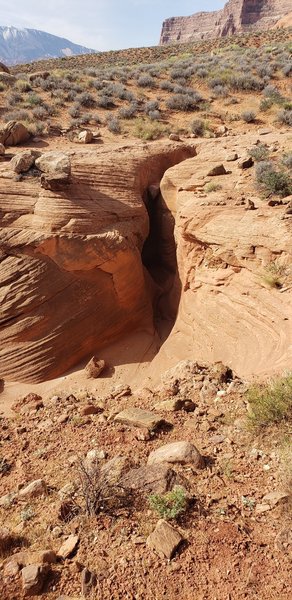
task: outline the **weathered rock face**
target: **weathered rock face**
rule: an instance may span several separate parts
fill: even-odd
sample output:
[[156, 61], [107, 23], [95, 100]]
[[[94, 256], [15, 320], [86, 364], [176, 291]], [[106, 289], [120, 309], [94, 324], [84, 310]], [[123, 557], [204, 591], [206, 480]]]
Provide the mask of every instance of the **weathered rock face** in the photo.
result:
[[141, 251], [149, 230], [149, 219], [142, 196], [151, 184], [158, 184], [166, 169], [184, 159], [194, 155], [194, 148], [168, 142], [149, 145], [139, 144], [115, 150], [81, 151], [72, 157], [71, 181], [59, 191], [42, 189], [38, 177], [16, 182], [7, 178], [7, 166], [3, 163], [0, 170], [0, 297], [1, 301], [0, 362], [0, 374], [9, 380], [40, 381], [57, 376], [123, 334], [128, 333], [142, 322], [152, 326], [152, 301], [150, 288], [141, 259]]
[[173, 17], [165, 20], [163, 24], [161, 33], [160, 44], [179, 42], [185, 42], [226, 36], [255, 29], [259, 29], [266, 30], [275, 25], [285, 15], [291, 12], [291, 4], [290, 0], [228, 0], [223, 9], [218, 11], [210, 12], [200, 12], [188, 17]]

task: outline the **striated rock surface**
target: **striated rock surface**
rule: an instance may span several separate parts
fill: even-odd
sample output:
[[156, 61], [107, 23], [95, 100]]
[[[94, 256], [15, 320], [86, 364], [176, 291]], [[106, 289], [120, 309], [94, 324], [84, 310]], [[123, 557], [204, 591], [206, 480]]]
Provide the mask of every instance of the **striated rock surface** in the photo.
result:
[[172, 17], [165, 20], [162, 26], [162, 30], [160, 40], [160, 44], [192, 41], [227, 36], [242, 32], [259, 29], [266, 30], [274, 26], [279, 22], [281, 26], [286, 26], [290, 24], [281, 19], [286, 15], [291, 12], [291, 4], [290, 0], [228, 0], [223, 9], [211, 12], [202, 12], [196, 13], [188, 17]]
[[[149, 220], [143, 197], [151, 184], [158, 184], [166, 169], [180, 161], [194, 155], [194, 148], [169, 142], [163, 143], [130, 145], [123, 148], [75, 152], [71, 160], [71, 177], [66, 187], [53, 191], [42, 188], [38, 177], [16, 182], [7, 177], [7, 166], [1, 164], [0, 173], [0, 296], [1, 300], [0, 339], [0, 374], [8, 380], [39, 381], [55, 377], [126, 332], [127, 334], [142, 322], [152, 326], [152, 302], [148, 277], [141, 260], [141, 250], [149, 232]], [[51, 164], [56, 168], [55, 153], [47, 153], [37, 161], [39, 169], [48, 170]], [[52, 157], [51, 163], [43, 162]]]

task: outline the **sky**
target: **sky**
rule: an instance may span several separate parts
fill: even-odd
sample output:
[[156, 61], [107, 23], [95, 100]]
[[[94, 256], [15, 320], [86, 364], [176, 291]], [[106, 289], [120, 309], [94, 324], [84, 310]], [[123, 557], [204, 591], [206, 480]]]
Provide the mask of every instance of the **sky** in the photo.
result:
[[163, 20], [167, 17], [189, 15], [199, 11], [216, 10], [224, 5], [224, 0], [9, 0], [0, 0], [0, 26], [8, 26], [23, 27], [37, 29], [66, 38], [73, 42], [101, 51], [125, 48], [157, 45], [159, 41], [160, 31]]

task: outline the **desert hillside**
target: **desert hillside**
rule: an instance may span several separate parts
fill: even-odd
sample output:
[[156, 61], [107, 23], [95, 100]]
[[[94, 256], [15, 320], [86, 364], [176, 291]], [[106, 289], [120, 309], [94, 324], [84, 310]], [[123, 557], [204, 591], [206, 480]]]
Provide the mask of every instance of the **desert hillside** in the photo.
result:
[[0, 64], [0, 511], [0, 598], [14, 600], [30, 597], [51, 600], [175, 599], [180, 594], [184, 599], [289, 600], [291, 582], [292, 250], [292, 52], [291, 29], [275, 28], [266, 31], [187, 43], [47, 60], [15, 67]]

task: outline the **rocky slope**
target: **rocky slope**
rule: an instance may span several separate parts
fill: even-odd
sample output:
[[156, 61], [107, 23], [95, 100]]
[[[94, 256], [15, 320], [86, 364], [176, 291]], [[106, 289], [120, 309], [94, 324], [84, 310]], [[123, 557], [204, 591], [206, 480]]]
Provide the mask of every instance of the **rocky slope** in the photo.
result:
[[160, 40], [160, 44], [164, 44], [178, 42], [184, 42], [228, 36], [255, 29], [263, 30], [267, 30], [274, 26], [285, 15], [291, 12], [291, 4], [289, 0], [228, 0], [223, 9], [218, 11], [210, 12], [200, 12], [188, 17], [174, 17], [166, 19], [163, 24]]
[[82, 54], [94, 53], [96, 51], [73, 43], [66, 39], [41, 31], [33, 29], [0, 26], [0, 59], [6, 63], [11, 65], [30, 62], [41, 59], [63, 57]]

